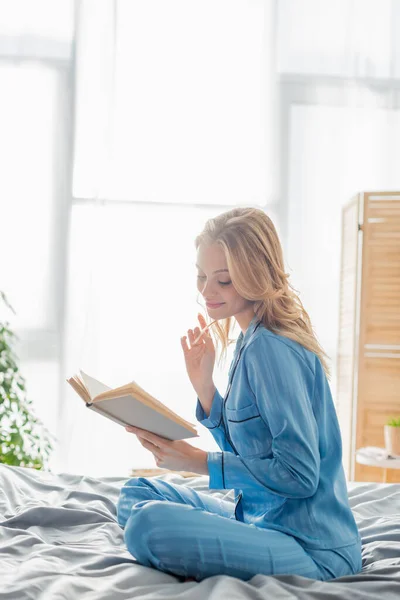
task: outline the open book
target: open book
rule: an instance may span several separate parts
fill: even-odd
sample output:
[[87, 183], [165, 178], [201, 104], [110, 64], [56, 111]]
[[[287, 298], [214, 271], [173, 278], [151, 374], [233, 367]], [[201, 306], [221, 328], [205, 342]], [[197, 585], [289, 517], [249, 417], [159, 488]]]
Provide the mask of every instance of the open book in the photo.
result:
[[123, 386], [112, 389], [99, 381], [80, 370], [80, 375], [71, 376], [67, 381], [84, 401], [87, 407], [112, 420], [124, 426], [135, 426], [151, 432], [170, 440], [178, 440], [198, 436], [197, 432], [193, 425], [180, 417], [149, 394], [133, 381]]

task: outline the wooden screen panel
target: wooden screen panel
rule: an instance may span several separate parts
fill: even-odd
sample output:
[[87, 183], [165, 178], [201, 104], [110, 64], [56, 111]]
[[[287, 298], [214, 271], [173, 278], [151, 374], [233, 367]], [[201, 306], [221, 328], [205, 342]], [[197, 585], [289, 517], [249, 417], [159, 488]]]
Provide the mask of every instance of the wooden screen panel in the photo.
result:
[[[384, 447], [383, 426], [389, 418], [400, 414], [400, 193], [388, 192], [362, 193], [363, 207], [363, 241], [360, 309], [360, 329], [358, 353], [357, 427], [356, 440], [357, 448], [368, 445]], [[355, 463], [355, 479], [359, 481], [381, 481], [381, 474], [379, 469], [368, 467]], [[388, 480], [400, 482], [400, 471], [393, 470], [388, 472]]]
[[352, 457], [355, 451], [352, 446], [354, 422], [354, 379], [356, 340], [355, 334], [356, 330], [356, 309], [358, 272], [359, 268], [358, 248], [359, 244], [359, 200], [357, 195], [342, 210], [342, 242], [340, 288], [339, 330], [337, 362], [337, 380], [336, 409], [341, 431], [343, 454], [343, 465], [347, 478], [352, 478]]
[[372, 351], [367, 347], [364, 353], [364, 390], [363, 401], [366, 407], [380, 405], [384, 407], [389, 406], [396, 411], [400, 413], [399, 400], [400, 402], [399, 363], [400, 357], [396, 351]]

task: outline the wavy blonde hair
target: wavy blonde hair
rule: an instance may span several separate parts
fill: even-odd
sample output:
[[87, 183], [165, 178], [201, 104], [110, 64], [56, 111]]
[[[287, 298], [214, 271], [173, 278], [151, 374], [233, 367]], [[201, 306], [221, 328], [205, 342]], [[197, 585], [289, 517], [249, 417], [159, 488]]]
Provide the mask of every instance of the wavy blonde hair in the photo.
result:
[[[297, 342], [318, 356], [329, 379], [330, 375], [326, 354], [319, 343], [313, 330], [309, 315], [304, 308], [297, 291], [288, 282], [289, 275], [285, 273], [282, 248], [274, 224], [263, 210], [255, 208], [242, 208], [238, 207], [223, 213], [207, 221], [203, 230], [195, 239], [195, 246], [217, 244], [223, 249], [234, 288], [244, 298], [254, 302], [254, 312], [267, 329]], [[211, 328], [217, 348], [221, 344], [220, 362], [225, 357], [228, 346], [236, 340], [228, 338], [232, 327], [232, 317], [219, 321]]]

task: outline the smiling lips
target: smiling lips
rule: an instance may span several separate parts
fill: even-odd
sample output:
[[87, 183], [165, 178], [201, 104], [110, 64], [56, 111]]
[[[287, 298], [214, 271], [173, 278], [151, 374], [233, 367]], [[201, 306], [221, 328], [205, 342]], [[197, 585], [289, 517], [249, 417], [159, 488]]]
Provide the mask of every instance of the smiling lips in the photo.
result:
[[225, 303], [214, 303], [206, 302], [206, 306], [210, 308], [215, 308], [220, 306], [224, 304]]

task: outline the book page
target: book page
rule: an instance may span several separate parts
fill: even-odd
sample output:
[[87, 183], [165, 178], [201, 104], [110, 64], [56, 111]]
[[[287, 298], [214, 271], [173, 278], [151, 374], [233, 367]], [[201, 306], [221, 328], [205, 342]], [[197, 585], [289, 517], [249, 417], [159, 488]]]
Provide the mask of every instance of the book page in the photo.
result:
[[81, 377], [91, 398], [92, 399], [103, 392], [113, 389], [99, 381], [80, 370]]
[[151, 406], [145, 404], [140, 400], [130, 395], [125, 395], [123, 394], [116, 397], [95, 402], [89, 406], [89, 408], [122, 425], [132, 425], [147, 430], [167, 439], [174, 440], [185, 439], [198, 436], [196, 429], [182, 419], [178, 417], [179, 420], [172, 419], [169, 415], [158, 412]]
[[127, 395], [131, 395], [137, 400], [150, 407], [155, 411], [165, 415], [171, 419], [181, 423], [184, 426], [191, 428], [195, 425], [186, 421], [169, 408], [146, 392], [137, 383], [131, 383], [108, 391], [100, 394], [93, 399], [93, 403], [99, 405], [105, 401], [121, 397]]
[[75, 375], [66, 380], [72, 387], [85, 403], [87, 403], [91, 401], [91, 399], [87, 391], [85, 386], [82, 381], [79, 375]]

